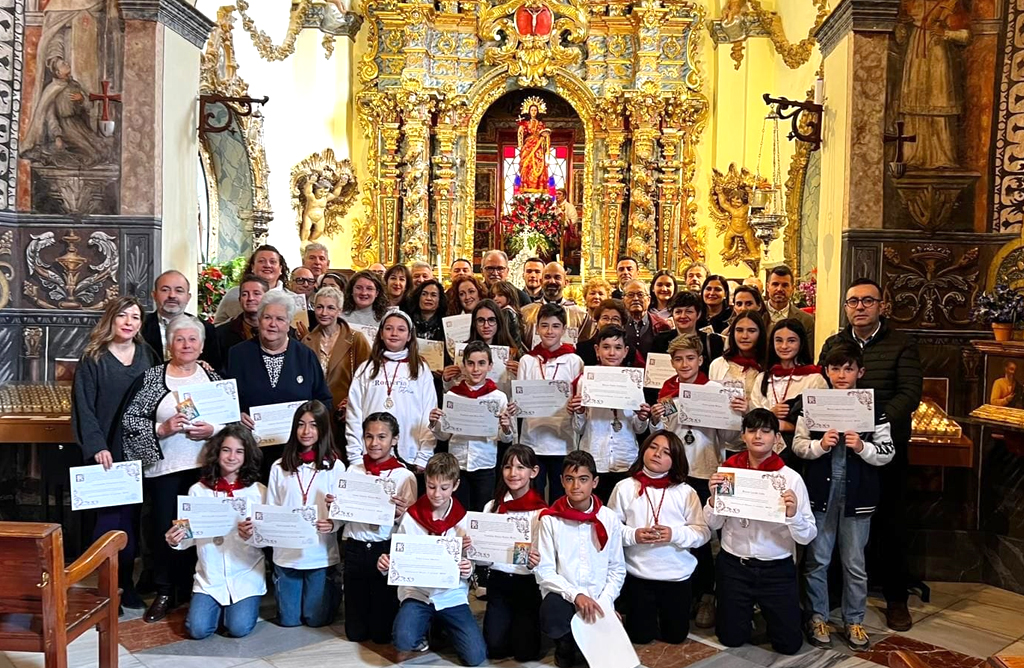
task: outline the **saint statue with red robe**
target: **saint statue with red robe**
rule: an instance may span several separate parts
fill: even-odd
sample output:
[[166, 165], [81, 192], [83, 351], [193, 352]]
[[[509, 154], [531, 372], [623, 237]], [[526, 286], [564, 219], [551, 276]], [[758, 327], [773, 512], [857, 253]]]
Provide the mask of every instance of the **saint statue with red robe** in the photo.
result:
[[518, 122], [519, 173], [521, 185], [520, 193], [544, 193], [548, 192], [549, 176], [547, 162], [547, 157], [550, 146], [550, 131], [538, 117], [540, 113], [546, 111], [546, 104], [539, 97], [532, 97], [523, 102], [523, 110], [528, 112], [529, 117]]

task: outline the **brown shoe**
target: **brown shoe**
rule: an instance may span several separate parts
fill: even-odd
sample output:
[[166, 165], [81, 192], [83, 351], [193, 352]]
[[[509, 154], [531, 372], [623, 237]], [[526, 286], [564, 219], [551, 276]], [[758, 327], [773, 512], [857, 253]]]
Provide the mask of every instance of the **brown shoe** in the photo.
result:
[[159, 595], [153, 601], [142, 618], [147, 623], [154, 623], [165, 618], [169, 610], [173, 607], [170, 595]]
[[888, 602], [886, 612], [886, 622], [888, 627], [895, 631], [902, 632], [909, 631], [913, 625], [913, 621], [906, 602]]

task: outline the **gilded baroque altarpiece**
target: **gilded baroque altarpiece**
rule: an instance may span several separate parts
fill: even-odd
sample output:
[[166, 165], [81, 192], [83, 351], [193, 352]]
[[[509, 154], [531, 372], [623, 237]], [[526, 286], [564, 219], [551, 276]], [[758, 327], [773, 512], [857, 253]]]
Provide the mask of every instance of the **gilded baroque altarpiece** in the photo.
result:
[[618, 0], [597, 2], [544, 0], [406, 2], [369, 0], [364, 5], [368, 50], [356, 67], [361, 87], [356, 99], [361, 127], [368, 141], [368, 177], [363, 189], [366, 217], [354, 224], [353, 266], [440, 258], [445, 265], [457, 257], [472, 257], [477, 128], [490, 106], [509, 91], [541, 88], [563, 97], [576, 110], [583, 124], [586, 144], [581, 225], [584, 275], [598, 273], [624, 248], [648, 268], [673, 268], [704, 257], [704, 241], [695, 224], [696, 147], [708, 116], [708, 100], [702, 93], [704, 79], [695, 62], [704, 14], [703, 6], [684, 0]]

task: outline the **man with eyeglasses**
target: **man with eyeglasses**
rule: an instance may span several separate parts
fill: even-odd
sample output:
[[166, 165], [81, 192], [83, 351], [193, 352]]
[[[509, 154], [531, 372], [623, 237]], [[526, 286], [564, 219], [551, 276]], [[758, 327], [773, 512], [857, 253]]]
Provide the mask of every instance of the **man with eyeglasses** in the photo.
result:
[[880, 501], [872, 522], [869, 548], [879, 557], [868, 561], [875, 563], [887, 603], [886, 617], [888, 626], [895, 631], [907, 631], [914, 625], [907, 606], [909, 581], [906, 562], [904, 503], [905, 476], [907, 468], [912, 415], [921, 401], [922, 387], [922, 371], [916, 342], [906, 334], [891, 328], [883, 313], [886, 307], [880, 286], [869, 278], [859, 278], [852, 283], [845, 294], [844, 307], [849, 326], [827, 340], [823, 346], [819, 360], [819, 366], [834, 346], [846, 342], [858, 344], [863, 350], [863, 377], [857, 381], [857, 387], [873, 389], [876, 401], [890, 422], [896, 453], [892, 461], [879, 469]]
[[650, 294], [644, 283], [638, 280], [632, 280], [623, 285], [623, 301], [629, 316], [628, 321], [624, 327], [627, 333], [627, 344], [637, 350], [645, 362], [654, 345], [656, 336], [673, 328], [669, 323], [657, 315], [649, 312], [650, 300]]
[[[508, 281], [509, 267], [507, 255], [503, 251], [494, 249], [488, 251], [483, 255], [481, 263], [484, 283], [490, 293], [493, 284], [502, 281]], [[519, 295], [519, 306], [521, 308], [533, 302], [533, 299], [527, 291], [517, 288]]]
[[771, 270], [768, 278], [766, 307], [771, 320], [770, 326], [784, 319], [791, 318], [798, 320], [804, 327], [808, 335], [808, 344], [811, 350], [814, 351], [814, 317], [792, 304], [792, 299], [795, 289], [795, 277], [791, 269], [785, 265], [779, 265]]
[[539, 311], [543, 303], [555, 303], [561, 305], [566, 310], [567, 321], [562, 342], [576, 346], [579, 340], [588, 338], [594, 334], [594, 322], [586, 310], [577, 306], [571, 300], [565, 299], [563, 293], [566, 283], [566, 271], [561, 264], [553, 262], [546, 265], [543, 272], [543, 297], [541, 302], [530, 304], [521, 309], [524, 332], [524, 343], [532, 348], [540, 343], [539, 337], [535, 337], [535, 328]]

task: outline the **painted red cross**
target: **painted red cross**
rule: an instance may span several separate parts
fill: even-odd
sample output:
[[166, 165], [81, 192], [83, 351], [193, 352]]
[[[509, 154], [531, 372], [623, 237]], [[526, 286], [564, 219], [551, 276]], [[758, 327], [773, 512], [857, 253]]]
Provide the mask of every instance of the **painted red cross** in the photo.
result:
[[107, 121], [111, 120], [109, 114], [109, 103], [112, 101], [121, 102], [122, 98], [121, 94], [113, 94], [109, 92], [111, 82], [107, 80], [102, 80], [102, 93], [98, 94], [90, 93], [88, 98], [92, 101], [97, 101], [102, 100], [103, 104], [101, 121]]

